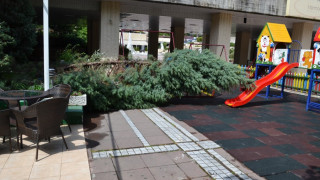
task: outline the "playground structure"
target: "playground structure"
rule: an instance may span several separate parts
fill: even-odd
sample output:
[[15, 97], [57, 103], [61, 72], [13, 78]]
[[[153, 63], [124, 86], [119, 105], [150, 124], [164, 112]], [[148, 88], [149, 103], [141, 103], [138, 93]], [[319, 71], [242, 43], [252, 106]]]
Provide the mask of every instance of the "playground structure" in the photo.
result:
[[[320, 27], [314, 37], [314, 49], [310, 50], [301, 48], [300, 42], [296, 41], [292, 41], [286, 28], [285, 25], [281, 24], [267, 23], [263, 29], [257, 41], [257, 56], [255, 72], [256, 85], [256, 89], [251, 91], [247, 90], [242, 93], [236, 98], [226, 100], [225, 104], [232, 107], [236, 107], [241, 106], [251, 101], [263, 88], [267, 86], [266, 94], [265, 98], [269, 98], [270, 89], [270, 85], [282, 78], [281, 83], [281, 98], [283, 98], [284, 87], [286, 80], [285, 74], [291, 69], [296, 67], [308, 69], [311, 69], [306, 110], [320, 110], [320, 103], [311, 102], [311, 97], [313, 89], [314, 83], [319, 83], [320, 81], [315, 77], [320, 74]], [[269, 71], [269, 74], [258, 80], [258, 73], [259, 67], [267, 67]], [[300, 45], [300, 49], [291, 49], [293, 43], [297, 43]], [[275, 65], [277, 65], [274, 70], [272, 70]], [[288, 64], [291, 60], [292, 64]], [[286, 46], [286, 49], [282, 48]]]
[[194, 45], [201, 45], [202, 47], [201, 49], [205, 49], [203, 48], [204, 46], [207, 47], [211, 47], [209, 46], [218, 47], [222, 47], [220, 54], [219, 58], [220, 56], [220, 59], [223, 54], [224, 51], [225, 60], [229, 61], [228, 60], [228, 58], [226, 50], [225, 45], [208, 44], [198, 43], [190, 43], [189, 49], [190, 49], [192, 50]]
[[319, 103], [311, 102], [311, 98], [312, 92], [313, 84], [317, 82], [318, 82], [319, 84], [320, 80], [316, 79], [316, 75], [320, 74], [320, 26], [315, 35], [314, 40], [314, 47], [313, 54], [312, 60], [313, 58], [312, 65], [312, 69], [310, 75], [310, 79], [308, 95], [307, 101], [306, 110], [320, 110], [320, 105]]

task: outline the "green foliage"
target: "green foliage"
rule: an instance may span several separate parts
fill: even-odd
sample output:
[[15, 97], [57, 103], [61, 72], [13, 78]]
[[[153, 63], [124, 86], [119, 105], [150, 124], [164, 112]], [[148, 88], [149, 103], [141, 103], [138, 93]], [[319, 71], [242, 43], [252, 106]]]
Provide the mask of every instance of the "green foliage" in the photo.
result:
[[97, 111], [107, 111], [113, 109], [113, 105], [117, 105], [116, 98], [113, 98], [112, 92], [115, 88], [115, 84], [109, 79], [105, 77], [103, 72], [99, 70], [87, 69], [82, 69], [82, 70], [74, 72], [69, 73], [61, 74], [57, 76], [55, 81], [57, 84], [62, 83], [71, 85], [73, 91], [83, 92], [87, 94], [87, 98], [88, 104], [86, 107], [90, 111], [94, 110]]
[[78, 72], [73, 72], [59, 75], [57, 79], [56, 83], [66, 83], [71, 85], [73, 90], [88, 94], [88, 107], [96, 111], [106, 111], [118, 109], [147, 108], [155, 106], [166, 102], [174, 97], [181, 97], [185, 93], [198, 94], [204, 89], [209, 90], [222, 91], [229, 90], [235, 86], [242, 86], [248, 88], [252, 88], [252, 84], [253, 80], [246, 78], [246, 73], [242, 71], [237, 66], [220, 59], [209, 51], [205, 50], [201, 53], [197, 51], [187, 50], [178, 50], [173, 53], [166, 55], [167, 62], [161, 63], [155, 60], [151, 64], [140, 69], [138, 67], [128, 68], [123, 72], [112, 78], [105, 76], [102, 70], [83, 69]]
[[0, 0], [0, 22], [5, 22], [9, 28], [9, 31], [5, 33], [15, 39], [14, 43], [9, 43], [5, 49], [4, 48], [4, 53], [12, 57], [18, 62], [22, 62], [28, 60], [28, 56], [33, 52], [33, 47], [36, 43], [36, 27], [33, 21], [34, 17], [35, 17], [35, 13], [31, 5], [28, 0]]
[[20, 63], [16, 65], [15, 64], [14, 71], [12, 71], [1, 74], [2, 82], [1, 80], [0, 86], [1, 88], [9, 90], [10, 89], [14, 90], [17, 89], [33, 89], [37, 90], [41, 87], [42, 89], [43, 85], [41, 81], [42, 80], [37, 77], [43, 77], [43, 63], [41, 62], [36, 63], [34, 62], [27, 62], [23, 63]]
[[219, 91], [227, 91], [231, 89], [235, 86], [240, 85], [248, 89], [253, 87], [252, 86], [253, 81], [247, 78], [245, 73], [239, 68], [235, 65], [220, 59], [215, 55], [208, 50], [203, 50], [202, 52], [189, 50], [180, 50], [173, 53], [166, 55], [165, 59], [171, 59], [163, 67], [167, 66], [167, 71], [168, 75], [164, 74], [166, 76], [161, 79], [166, 79], [167, 83], [164, 87], [171, 86], [176, 87], [170, 89], [175, 91], [170, 93], [173, 94], [180, 95], [179, 91], [186, 92], [193, 94], [199, 94], [203, 89]]
[[96, 51], [90, 56], [85, 53], [81, 53], [79, 49], [79, 45], [75, 45], [73, 46], [70, 44], [68, 44], [64, 50], [62, 52], [58, 53], [58, 59], [64, 61], [64, 63], [69, 64], [81, 63], [88, 62], [93, 62], [100, 61], [102, 57], [102, 54], [98, 51]]
[[11, 64], [13, 59], [10, 55], [6, 53], [6, 49], [9, 48], [7, 47], [15, 43], [14, 37], [13, 39], [8, 33], [10, 32], [10, 31], [5, 22], [0, 22], [0, 72], [4, 72], [7, 71]]
[[50, 26], [52, 32], [50, 34], [51, 43], [50, 45], [55, 47], [56, 48], [65, 47], [70, 44], [72, 46], [78, 45], [77, 46], [77, 48], [82, 50], [80, 51], [84, 51], [86, 50], [87, 42], [87, 20], [85, 19], [81, 19], [81, 18], [76, 20], [76, 23], [74, 20], [66, 19], [60, 23], [56, 23], [56, 24]]
[[197, 37], [197, 42], [202, 42], [203, 38], [204, 37]]

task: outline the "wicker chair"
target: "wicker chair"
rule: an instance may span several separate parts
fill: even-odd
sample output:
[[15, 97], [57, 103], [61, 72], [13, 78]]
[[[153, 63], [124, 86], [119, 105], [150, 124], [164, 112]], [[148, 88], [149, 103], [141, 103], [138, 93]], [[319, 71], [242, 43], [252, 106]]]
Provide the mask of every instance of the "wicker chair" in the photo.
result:
[[[68, 150], [68, 147], [65, 140], [62, 132], [60, 128], [60, 124], [64, 117], [65, 111], [69, 101], [65, 98], [52, 98], [42, 101], [38, 102], [32, 105], [27, 107], [25, 110], [21, 111], [16, 110], [12, 110], [17, 119], [17, 133], [21, 135], [22, 134], [26, 135], [30, 137], [35, 140], [37, 144], [36, 155], [36, 162], [38, 159], [38, 155], [39, 141], [42, 139], [46, 139], [56, 135], [61, 135], [64, 143]], [[22, 137], [20, 142], [22, 146]]]
[[9, 137], [9, 145], [10, 151], [12, 151], [11, 138], [10, 121], [9, 116], [10, 118], [10, 110], [6, 109], [8, 110], [0, 110], [0, 136], [3, 136], [3, 143], [5, 143], [5, 138], [6, 136]]
[[[48, 90], [51, 97], [58, 98], [64, 98], [68, 99], [69, 102], [69, 98], [71, 94], [71, 86], [67, 84], [59, 84]], [[66, 117], [65, 119], [69, 128], [70, 132], [72, 131], [71, 128], [69, 120]], [[65, 110], [66, 112], [67, 108], [67, 106]]]

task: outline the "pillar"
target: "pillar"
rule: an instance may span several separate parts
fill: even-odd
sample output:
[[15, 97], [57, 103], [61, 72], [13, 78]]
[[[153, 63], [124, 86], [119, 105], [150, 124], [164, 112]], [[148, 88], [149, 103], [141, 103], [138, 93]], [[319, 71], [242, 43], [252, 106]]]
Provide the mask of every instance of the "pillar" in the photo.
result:
[[105, 58], [112, 59], [118, 59], [119, 49], [119, 34], [120, 12], [120, 3], [118, 2], [105, 1], [101, 1], [101, 10], [100, 31], [100, 51], [105, 54]]
[[[230, 46], [231, 29], [232, 23], [232, 15], [230, 14], [224, 13], [220, 13], [218, 14], [213, 14], [212, 16], [212, 20], [210, 32], [210, 44], [220, 45], [224, 45], [225, 47], [226, 52], [227, 56], [227, 59], [225, 59], [225, 55], [224, 54], [220, 57], [225, 60], [228, 61], [228, 58]], [[216, 55], [220, 55], [221, 49], [221, 47], [211, 46], [210, 49], [212, 52], [218, 54]]]
[[[148, 55], [152, 55], [153, 57], [158, 58], [158, 47], [159, 37], [159, 33], [151, 32], [149, 32], [148, 45]], [[157, 16], [149, 16], [149, 30], [152, 31], [159, 31], [159, 17]]]
[[[297, 40], [301, 42], [302, 48], [303, 49], [309, 49], [311, 48], [312, 38], [313, 26], [315, 26], [311, 23], [301, 22], [297, 23], [294, 23], [293, 25], [292, 36], [292, 40]], [[300, 47], [296, 47], [296, 43], [294, 43], [292, 48], [296, 49]]]
[[[178, 49], [183, 49], [184, 47], [184, 37], [185, 23], [185, 19], [183, 18], [172, 18], [171, 21], [171, 32], [173, 32], [174, 38], [175, 48]], [[171, 53], [174, 49], [173, 48], [173, 41], [171, 38], [170, 47], [170, 48]]]
[[89, 54], [91, 54], [96, 51], [99, 50], [100, 36], [100, 28], [99, 26], [100, 24], [98, 19], [94, 19], [88, 18], [87, 21], [87, 50]]
[[242, 32], [237, 32], [236, 35], [235, 49], [234, 58], [234, 63], [237, 64], [243, 65], [247, 65], [247, 61], [249, 60], [249, 49], [251, 38], [251, 33], [249, 32], [244, 31]]
[[[210, 22], [209, 22], [205, 20], [204, 19], [203, 26], [203, 31], [202, 40], [202, 44], [210, 44]], [[205, 49], [208, 49], [209, 47], [210, 46], [206, 45], [201, 48]]]

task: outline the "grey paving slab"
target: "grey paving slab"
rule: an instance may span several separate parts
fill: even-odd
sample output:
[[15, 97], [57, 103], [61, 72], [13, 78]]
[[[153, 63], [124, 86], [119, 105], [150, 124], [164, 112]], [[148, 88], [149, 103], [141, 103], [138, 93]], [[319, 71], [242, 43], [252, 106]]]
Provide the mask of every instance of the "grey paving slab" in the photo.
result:
[[155, 179], [152, 175], [148, 168], [144, 168], [142, 169], [138, 169], [134, 170], [124, 171], [117, 172], [120, 179], [127, 180], [155, 180]]
[[154, 167], [149, 168], [152, 174], [155, 178], [157, 180], [166, 180], [183, 179], [187, 179], [187, 177], [181, 169], [176, 165], [170, 165], [166, 166]]
[[143, 123], [141, 126], [137, 126], [138, 129], [140, 130], [144, 137], [157, 136], [166, 136], [160, 128], [156, 127], [156, 125], [152, 125], [148, 124], [148, 126], [143, 125], [147, 123]]
[[126, 138], [116, 139], [116, 142], [119, 148], [121, 149], [126, 148], [140, 147], [144, 146], [143, 145], [139, 139], [135, 137], [133, 138]]
[[148, 167], [154, 167], [158, 166], [171, 165], [175, 164], [174, 162], [167, 153], [153, 153], [155, 154], [150, 154], [142, 155], [141, 157], [147, 166]]
[[126, 157], [120, 157], [112, 158], [113, 163], [116, 170], [117, 171], [124, 171], [128, 170], [141, 169], [146, 168], [146, 166], [144, 162], [141, 158], [141, 156], [130, 156]]
[[98, 159], [93, 159], [89, 160], [89, 164], [91, 173], [97, 174], [95, 173], [110, 172], [114, 172], [115, 170], [115, 168], [114, 168], [112, 160], [108, 158], [102, 158]]
[[190, 180], [212, 180], [212, 178], [208, 176], [203, 176], [205, 177], [193, 178]]
[[182, 163], [178, 164], [178, 167], [186, 174], [188, 178], [196, 178], [203, 177], [207, 175], [208, 174], [204, 172], [199, 166], [199, 165], [192, 161], [190, 162]]
[[143, 123], [155, 125], [139, 110], [137, 109], [134, 110], [128, 110], [126, 111], [127, 115], [131, 118], [134, 123], [134, 124], [138, 125], [139, 124], [143, 124]]
[[106, 137], [102, 139], [100, 139], [97, 141], [90, 142], [90, 139], [89, 142], [90, 143], [92, 144], [90, 145], [93, 151], [97, 151], [109, 149], [117, 149], [119, 148], [115, 140], [110, 137]]
[[148, 141], [150, 145], [157, 145], [166, 144], [170, 144], [174, 143], [171, 139], [166, 136], [148, 136], [150, 137], [145, 137], [147, 141]]
[[134, 132], [132, 131], [116, 131], [111, 133], [115, 139], [126, 138], [134, 138], [134, 137], [138, 138]]
[[175, 152], [170, 152], [166, 154], [176, 163], [176, 164], [189, 162], [193, 161], [185, 152], [181, 151], [177, 151]]
[[104, 173], [98, 173], [92, 174], [92, 180], [118, 180], [118, 178], [116, 172], [106, 172]]

